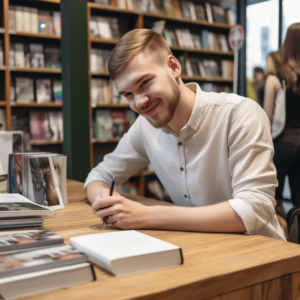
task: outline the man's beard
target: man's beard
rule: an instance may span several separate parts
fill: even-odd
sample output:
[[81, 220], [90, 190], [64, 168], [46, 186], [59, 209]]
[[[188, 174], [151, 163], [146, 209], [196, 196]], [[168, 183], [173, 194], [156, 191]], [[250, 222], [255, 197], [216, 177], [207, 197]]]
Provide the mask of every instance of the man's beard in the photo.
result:
[[[160, 117], [164, 117], [163, 119], [160, 119], [158, 115], [158, 117], [154, 119], [155, 118], [148, 117], [141, 113], [148, 121], [153, 127], [158, 128], [162, 128], [166, 126], [172, 119], [178, 106], [181, 95], [180, 89], [179, 88], [177, 84], [170, 78], [169, 77], [169, 81], [171, 86], [172, 94], [170, 97], [164, 98], [164, 102], [166, 106], [167, 113], [165, 117], [164, 116], [161, 115]], [[156, 104], [158, 104], [163, 101], [161, 100]], [[149, 107], [152, 105], [150, 103]]]

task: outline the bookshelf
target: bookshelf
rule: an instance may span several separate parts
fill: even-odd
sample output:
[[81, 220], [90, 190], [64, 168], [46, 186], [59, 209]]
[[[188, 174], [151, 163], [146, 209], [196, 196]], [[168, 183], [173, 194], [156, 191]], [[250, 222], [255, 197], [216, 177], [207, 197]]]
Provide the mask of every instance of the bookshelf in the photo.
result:
[[[116, 38], [105, 38], [95, 37], [90, 30], [89, 25], [94, 16], [103, 17], [109, 17], [127, 20], [126, 29], [124, 33], [130, 30], [140, 28], [152, 28], [154, 22], [162, 20], [166, 21], [166, 27], [177, 28], [187, 28], [195, 31], [206, 30], [218, 34], [228, 35], [229, 30], [232, 25], [202, 20], [195, 20], [184, 18], [180, 12], [175, 10], [180, 6], [180, 0], [172, 0], [173, 7], [175, 12], [174, 16], [158, 13], [137, 11], [118, 7], [118, 3], [122, 1], [111, 0], [111, 5], [100, 4], [90, 1], [87, 2], [88, 40], [88, 50], [89, 60], [92, 48], [111, 50], [118, 41]], [[89, 112], [90, 122], [89, 126], [90, 130], [90, 167], [92, 168], [102, 160], [104, 155], [114, 150], [120, 138], [95, 138], [93, 134], [93, 121], [95, 117], [95, 108], [114, 109], [130, 108], [124, 104], [120, 105], [104, 104], [91, 104], [91, 79], [96, 78], [108, 79], [109, 75], [107, 71], [95, 72], [89, 71], [90, 97], [90, 105]], [[233, 62], [234, 52], [229, 50], [225, 51], [218, 49], [213, 50], [205, 49], [193, 49], [172, 45], [170, 47], [176, 57], [183, 54], [193, 57], [198, 57], [219, 61], [223, 59], [228, 60]], [[217, 84], [221, 86], [229, 86], [232, 90], [233, 79], [219, 76], [194, 76], [182, 75], [183, 82], [195, 81], [201, 84], [207, 83], [212, 84]], [[145, 170], [141, 170], [131, 177], [136, 181], [139, 195], [144, 196], [147, 177], [155, 176], [154, 172], [145, 173]], [[126, 0], [126, 8], [129, 1]], [[206, 1], [200, 1], [203, 5]], [[89, 61], [89, 67], [91, 62]]]
[[[0, 38], [3, 44], [4, 62], [5, 67], [0, 69], [0, 79], [3, 80], [3, 86], [0, 86], [3, 91], [3, 97], [0, 93], [0, 108], [5, 109], [6, 121], [6, 130], [12, 130], [12, 118], [18, 118], [21, 116], [27, 118], [32, 110], [42, 112], [55, 111], [57, 112], [62, 110], [62, 102], [56, 102], [52, 101], [48, 103], [37, 103], [36, 101], [27, 103], [12, 101], [11, 86], [17, 77], [23, 78], [24, 77], [33, 79], [34, 85], [34, 93], [36, 93], [36, 80], [41, 79], [50, 79], [52, 83], [55, 80], [61, 80], [62, 69], [23, 67], [17, 67], [10, 65], [10, 60], [11, 44], [20, 43], [24, 45], [35, 44], [41, 44], [45, 47], [53, 47], [60, 49], [61, 35], [57, 34], [52, 34], [40, 33], [36, 27], [36, 32], [32, 32], [32, 27], [26, 31], [15, 30], [11, 28], [11, 23], [10, 6], [15, 6], [27, 7], [50, 13], [60, 11], [60, 0], [2, 0], [0, 3], [2, 5], [1, 10], [3, 13], [2, 22], [0, 22]], [[40, 140], [30, 140], [33, 151], [46, 151], [62, 153], [63, 140], [42, 139]], [[33, 22], [31, 18], [29, 22]]]

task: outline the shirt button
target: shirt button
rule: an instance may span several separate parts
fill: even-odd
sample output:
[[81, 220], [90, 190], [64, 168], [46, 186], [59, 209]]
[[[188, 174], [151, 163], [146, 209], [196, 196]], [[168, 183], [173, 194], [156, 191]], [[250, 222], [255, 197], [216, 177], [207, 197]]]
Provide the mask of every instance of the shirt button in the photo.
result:
[[187, 198], [188, 198], [188, 195], [185, 194], [184, 197]]
[[178, 142], [178, 145], [181, 146], [182, 146], [182, 142]]
[[179, 169], [182, 171], [184, 171], [184, 168], [182, 167]]

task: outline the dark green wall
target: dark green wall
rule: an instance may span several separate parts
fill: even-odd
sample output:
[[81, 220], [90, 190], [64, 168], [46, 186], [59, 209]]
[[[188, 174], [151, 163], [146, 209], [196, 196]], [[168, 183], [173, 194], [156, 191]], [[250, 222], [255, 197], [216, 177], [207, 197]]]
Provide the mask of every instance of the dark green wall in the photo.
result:
[[88, 73], [88, 51], [87, 28], [87, 0], [61, 0], [60, 10], [61, 8], [62, 36], [61, 42], [62, 56], [62, 60], [63, 102], [64, 138], [63, 152], [68, 158], [68, 162], [67, 177], [75, 180], [84, 181], [90, 169], [89, 132], [89, 96]]

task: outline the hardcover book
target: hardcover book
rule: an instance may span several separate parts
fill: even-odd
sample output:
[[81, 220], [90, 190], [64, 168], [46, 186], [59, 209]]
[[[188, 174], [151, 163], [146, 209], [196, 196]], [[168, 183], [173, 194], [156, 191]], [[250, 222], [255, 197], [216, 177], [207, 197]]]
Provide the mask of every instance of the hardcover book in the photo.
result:
[[33, 80], [32, 78], [22, 77], [16, 77], [16, 101], [26, 103], [35, 101], [34, 100], [34, 91]]
[[52, 97], [51, 80], [49, 79], [37, 79], [36, 82], [36, 97], [37, 103], [48, 103], [52, 101]]
[[32, 68], [45, 68], [44, 53], [43, 45], [41, 44], [31, 44], [29, 45], [30, 53], [30, 64]]

